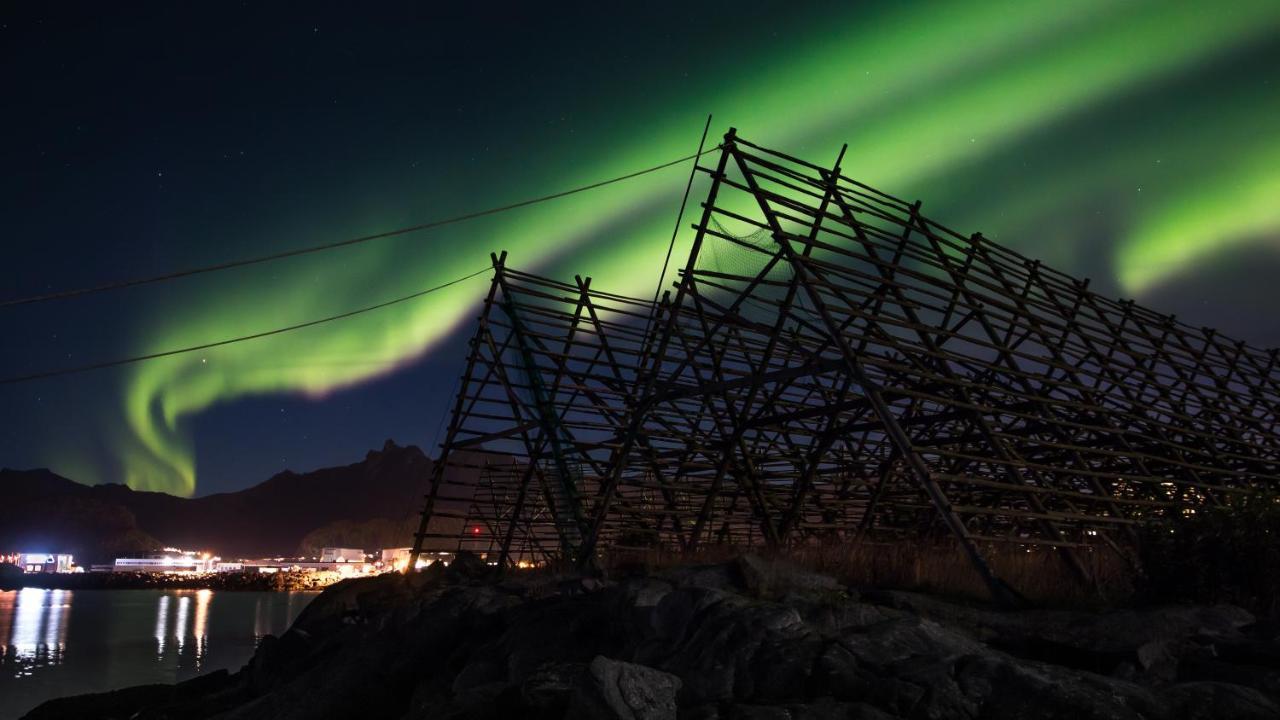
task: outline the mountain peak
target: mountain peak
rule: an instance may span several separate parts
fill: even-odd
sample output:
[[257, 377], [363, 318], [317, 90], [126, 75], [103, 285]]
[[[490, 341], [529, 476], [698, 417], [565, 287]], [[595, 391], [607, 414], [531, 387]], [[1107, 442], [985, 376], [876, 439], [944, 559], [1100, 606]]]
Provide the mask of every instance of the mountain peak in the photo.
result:
[[[96, 526], [98, 516], [121, 518], [102, 533], [76, 539], [74, 552], [85, 559], [96, 558], [108, 547], [118, 547], [115, 529], [138, 531], [167, 545], [212, 551], [227, 556], [249, 557], [293, 554], [304, 537], [314, 530], [340, 522], [362, 523], [380, 520], [399, 522], [416, 513], [430, 474], [431, 462], [417, 446], [401, 446], [389, 439], [380, 450], [371, 450], [361, 462], [298, 473], [289, 469], [244, 490], [193, 498], [182, 498], [156, 492], [125, 492], [125, 485], [83, 486], [46, 470], [0, 471], [0, 488], [7, 500], [0, 508], [0, 546], [6, 547], [27, 537], [68, 534], [75, 525]], [[52, 527], [44, 520], [48, 506], [74, 508], [78, 515]]]

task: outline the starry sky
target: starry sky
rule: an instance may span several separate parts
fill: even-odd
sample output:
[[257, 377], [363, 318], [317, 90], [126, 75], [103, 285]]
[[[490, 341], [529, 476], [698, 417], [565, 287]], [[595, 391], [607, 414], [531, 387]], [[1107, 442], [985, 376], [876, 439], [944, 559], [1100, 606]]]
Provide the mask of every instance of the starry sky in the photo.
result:
[[[600, 3], [383, 4], [355, 15], [346, 4], [7, 4], [0, 12], [0, 124], [0, 298], [22, 297], [331, 242], [510, 203], [644, 168], [693, 153], [708, 112], [714, 141], [732, 124], [748, 139], [826, 164], [848, 142], [844, 173], [923, 206], [925, 213], [961, 231], [984, 235], [1092, 282], [1094, 290], [1139, 301], [1262, 347], [1280, 346], [1280, 5], [1271, 0], [1023, 2], [958, 3], [679, 3], [603, 9]], [[488, 283], [483, 275], [416, 301], [298, 332], [92, 373], [0, 386], [0, 466], [46, 467], [85, 483], [126, 482], [134, 488], [200, 495], [244, 488], [278, 472], [354, 462], [387, 438], [431, 448], [440, 435], [473, 320]], [[490, 250], [508, 250], [511, 265], [556, 276], [591, 275], [597, 288], [651, 296], [690, 167], [686, 164], [592, 192], [476, 221], [298, 258], [84, 297], [0, 309], [0, 375], [7, 377], [197, 344], [303, 322], [421, 290], [487, 266]]]

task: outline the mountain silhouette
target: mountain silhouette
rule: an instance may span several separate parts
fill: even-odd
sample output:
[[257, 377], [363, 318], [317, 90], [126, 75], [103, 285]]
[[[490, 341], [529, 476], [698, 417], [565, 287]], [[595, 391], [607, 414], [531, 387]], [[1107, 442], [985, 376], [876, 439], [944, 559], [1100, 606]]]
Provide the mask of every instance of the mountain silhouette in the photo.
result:
[[381, 450], [370, 451], [360, 463], [299, 473], [287, 470], [244, 490], [195, 498], [181, 498], [164, 493], [135, 491], [121, 484], [83, 485], [44, 469], [0, 471], [0, 552], [72, 552], [79, 563], [108, 562], [120, 555], [173, 546], [231, 557], [291, 556], [308, 549], [316, 537], [338, 542], [348, 535], [384, 546], [406, 546], [412, 537], [400, 532], [418, 512], [433, 462], [416, 446], [399, 446], [389, 439]]

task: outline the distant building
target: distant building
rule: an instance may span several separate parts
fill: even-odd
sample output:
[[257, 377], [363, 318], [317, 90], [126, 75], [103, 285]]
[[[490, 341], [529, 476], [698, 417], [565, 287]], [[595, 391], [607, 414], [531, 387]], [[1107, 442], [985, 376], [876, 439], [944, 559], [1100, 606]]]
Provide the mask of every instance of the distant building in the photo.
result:
[[348, 562], [356, 562], [361, 563], [365, 562], [365, 554], [363, 549], [330, 547], [326, 547], [321, 550], [320, 563]]
[[412, 548], [394, 548], [381, 550], [380, 555], [380, 560], [383, 566], [400, 569], [407, 565], [409, 557], [411, 553]]
[[311, 572], [324, 571], [335, 572], [345, 577], [349, 577], [368, 574], [374, 572], [374, 566], [362, 560], [357, 561], [339, 560], [328, 561], [324, 560], [319, 560], [287, 559], [250, 560], [243, 561], [243, 569], [247, 571], [254, 571], [266, 574], [281, 572]]
[[112, 568], [116, 572], [188, 573], [202, 574], [213, 571], [220, 559], [210, 557], [209, 554], [199, 554], [174, 548], [165, 548], [163, 552], [139, 558], [116, 558]]
[[[384, 549], [380, 551], [379, 565], [381, 570], [402, 572], [407, 568], [412, 548], [396, 548]], [[445, 552], [422, 552], [418, 559], [416, 568], [420, 569], [438, 561], [447, 567], [453, 556], [453, 553]]]
[[[414, 569], [421, 569], [437, 563], [447, 567], [453, 559], [454, 554], [450, 552], [424, 552], [419, 555]], [[407, 566], [407, 556], [404, 564]]]
[[28, 573], [72, 573], [77, 571], [72, 555], [68, 554], [40, 553], [19, 553], [9, 556], [5, 556], [6, 561], [16, 564]]

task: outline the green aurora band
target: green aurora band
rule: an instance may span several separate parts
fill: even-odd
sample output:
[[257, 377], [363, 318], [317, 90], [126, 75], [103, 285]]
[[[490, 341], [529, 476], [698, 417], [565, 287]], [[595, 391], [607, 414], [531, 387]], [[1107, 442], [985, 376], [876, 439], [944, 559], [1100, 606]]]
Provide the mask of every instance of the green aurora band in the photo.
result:
[[[700, 87], [695, 81], [654, 105], [634, 107], [626, 126], [604, 131], [562, 154], [598, 160], [548, 168], [535, 190], [499, 189], [509, 197], [538, 194], [614, 176], [691, 152], [701, 114], [714, 111], [719, 132], [732, 123], [747, 137], [816, 161], [833, 160], [842, 142], [849, 142], [844, 172], [900, 196], [914, 191], [956, 228], [979, 231], [1071, 271], [1077, 260], [1026, 235], [1046, 213], [1087, 205], [1103, 193], [1141, 193], [1126, 210], [1108, 262], [1121, 289], [1137, 296], [1219, 249], [1275, 237], [1280, 225], [1280, 89], [1259, 75], [1219, 89], [1215, 104], [1181, 96], [1161, 112], [1124, 111], [1140, 120], [1123, 125], [1109, 144], [1085, 152], [1066, 146], [1042, 181], [1002, 189], [997, 198], [978, 194], [988, 162], [1016, 164], [1019, 148], [1042, 133], [1068, 132], [1072, 120], [1163, 83], [1175, 83], [1198, 65], [1246, 47], [1273, 42], [1280, 27], [1280, 5], [1271, 0], [1210, 4], [1191, 2], [1081, 2], [1019, 2], [892, 8], [872, 18], [823, 18], [818, 35], [794, 46], [757, 49], [726, 82]], [[328, 254], [240, 271], [238, 294], [228, 300], [213, 282], [195, 281], [192, 302], [146, 324], [141, 339], [144, 353], [305, 321], [425, 288], [485, 267], [489, 250], [507, 249], [514, 265], [561, 275], [591, 274], [599, 287], [643, 297], [653, 293], [687, 165], [589, 193], [436, 234], [390, 240]], [[218, 403], [252, 395], [288, 392], [317, 397], [385, 375], [420, 357], [472, 315], [486, 282], [479, 277], [424, 298], [341, 323], [137, 365], [127, 376], [118, 448], [130, 487], [189, 495], [195, 491], [195, 451], [183, 421]], [[424, 216], [392, 218], [373, 212], [350, 225], [356, 233], [420, 222]], [[334, 236], [334, 228], [286, 234], [302, 245]], [[674, 262], [688, 249], [677, 245]]]

